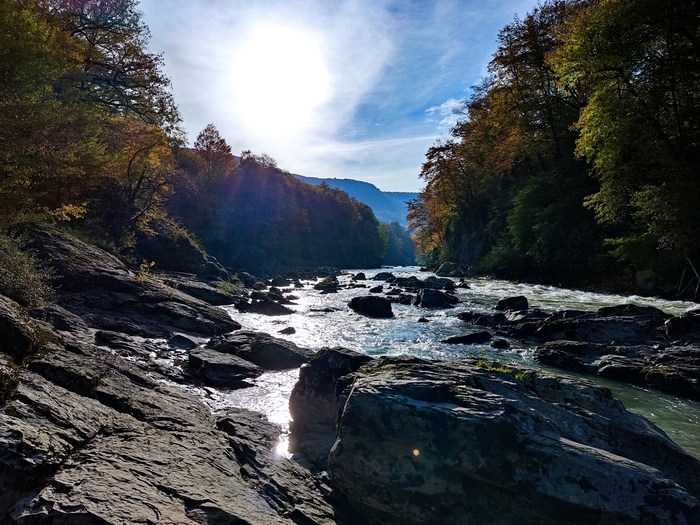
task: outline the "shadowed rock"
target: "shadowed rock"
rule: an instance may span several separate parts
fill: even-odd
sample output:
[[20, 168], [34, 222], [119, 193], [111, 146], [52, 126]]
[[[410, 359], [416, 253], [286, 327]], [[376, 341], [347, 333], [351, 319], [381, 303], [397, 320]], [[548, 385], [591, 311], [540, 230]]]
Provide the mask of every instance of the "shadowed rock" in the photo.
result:
[[335, 431], [339, 408], [338, 398], [339, 394], [338, 380], [356, 370], [364, 364], [370, 361], [370, 357], [345, 348], [335, 348], [320, 350], [307, 365], [301, 368], [299, 378], [290, 396], [289, 406], [292, 419], [290, 426], [291, 433], [290, 438], [289, 451], [300, 454], [319, 470], [327, 468], [328, 455], [335, 440]]
[[189, 367], [192, 372], [203, 380], [208, 386], [234, 388], [246, 386], [242, 381], [258, 377], [263, 373], [263, 369], [249, 361], [233, 355], [206, 348], [201, 348], [189, 352]]
[[352, 298], [348, 305], [353, 311], [369, 317], [382, 318], [389, 318], [393, 317], [393, 313], [391, 305], [391, 301], [385, 298], [373, 296], [361, 296]]
[[420, 289], [413, 302], [414, 305], [426, 308], [449, 308], [460, 301], [455, 297], [435, 289], [431, 289]]
[[523, 296], [514, 296], [500, 299], [494, 309], [501, 311], [510, 310], [527, 310], [529, 306], [527, 298]]
[[296, 368], [309, 361], [313, 355], [313, 351], [299, 347], [293, 342], [280, 338], [276, 338], [264, 333], [245, 331], [238, 331], [231, 334], [215, 337], [210, 340], [207, 347], [217, 351], [233, 355], [257, 365], [266, 370], [278, 370]]
[[[678, 447], [650, 422], [629, 412], [605, 390], [587, 383], [540, 372], [470, 359], [448, 362], [423, 361], [415, 358], [379, 358], [336, 382], [337, 420], [328, 468], [335, 485], [363, 515], [368, 523], [396, 525], [432, 523], [508, 525], [526, 523], [585, 525], [596, 523], [639, 525], [650, 523], [694, 524], [700, 520], [700, 461]], [[307, 387], [305, 399], [318, 399]], [[306, 385], [314, 385], [310, 367]], [[333, 392], [333, 387], [324, 383], [324, 392]], [[323, 416], [327, 428], [331, 410]], [[314, 420], [306, 420], [306, 427], [313, 427]]]
[[489, 342], [492, 338], [492, 336], [489, 332], [483, 331], [475, 332], [466, 335], [450, 337], [441, 341], [442, 343], [453, 344], [481, 344]]

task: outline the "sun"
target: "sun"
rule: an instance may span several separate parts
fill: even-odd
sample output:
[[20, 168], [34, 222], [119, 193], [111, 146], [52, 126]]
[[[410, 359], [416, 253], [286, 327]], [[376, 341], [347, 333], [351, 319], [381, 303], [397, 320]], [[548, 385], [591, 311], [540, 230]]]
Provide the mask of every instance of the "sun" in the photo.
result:
[[250, 35], [234, 53], [230, 82], [236, 114], [246, 128], [254, 133], [282, 138], [295, 136], [312, 126], [317, 108], [328, 100], [330, 92], [330, 78], [318, 40], [311, 34], [282, 26], [265, 25], [254, 28]]

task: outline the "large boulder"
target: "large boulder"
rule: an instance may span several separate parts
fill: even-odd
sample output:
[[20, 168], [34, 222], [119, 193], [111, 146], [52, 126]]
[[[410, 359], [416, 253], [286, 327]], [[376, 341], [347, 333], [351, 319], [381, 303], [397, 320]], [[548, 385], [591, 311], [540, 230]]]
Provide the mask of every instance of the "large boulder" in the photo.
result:
[[234, 355], [257, 365], [266, 370], [281, 370], [299, 367], [310, 360], [314, 353], [313, 351], [299, 347], [293, 342], [263, 333], [242, 330], [227, 335], [214, 337], [208, 342], [207, 347], [223, 353]]
[[458, 267], [455, 263], [449, 262], [444, 262], [438, 267], [436, 271], [436, 275], [448, 277], [449, 276], [456, 276]]
[[683, 346], [655, 345], [619, 346], [571, 341], [553, 341], [540, 346], [535, 350], [534, 359], [542, 364], [576, 372], [594, 375], [625, 382], [693, 399], [700, 400], [700, 348], [697, 344]]
[[577, 380], [558, 377], [542, 372], [470, 359], [448, 362], [423, 361], [415, 358], [381, 358], [364, 365], [348, 378], [342, 378], [335, 442], [329, 456], [329, 469], [334, 485], [371, 524], [402, 525], [433, 523], [510, 525], [525, 523], [586, 525], [596, 523], [636, 525], [670, 523], [689, 525], [700, 522], [700, 461], [673, 443], [665, 434], [648, 421], [629, 412], [605, 390]]
[[389, 318], [393, 317], [393, 313], [391, 305], [391, 301], [385, 298], [373, 296], [359, 296], [351, 299], [348, 305], [353, 311], [369, 317], [382, 318]]
[[314, 285], [314, 289], [319, 290], [325, 293], [336, 293], [339, 286], [339, 281], [335, 275], [330, 275], [320, 281]]
[[209, 408], [185, 390], [168, 385], [142, 370], [137, 364], [90, 345], [73, 342], [65, 348], [40, 356], [26, 368], [20, 368], [17, 393], [0, 413], [0, 520], [4, 523], [40, 524], [45, 523], [119, 525], [137, 523], [174, 523], [186, 525], [210, 525], [228, 523], [291, 525], [300, 523], [331, 525], [336, 522], [333, 508], [325, 502], [309, 471], [275, 453], [273, 440], [280, 432], [257, 415], [234, 409], [217, 422]]
[[439, 290], [428, 288], [424, 288], [419, 291], [413, 302], [414, 305], [426, 308], [449, 308], [460, 301], [455, 296], [445, 293]]
[[342, 386], [337, 382], [371, 360], [370, 357], [345, 348], [335, 348], [320, 350], [307, 365], [301, 368], [299, 378], [290, 396], [289, 406], [291, 417], [289, 451], [301, 455], [319, 470], [327, 469], [328, 455], [335, 440], [335, 434], [340, 405], [338, 400]]
[[52, 341], [57, 341], [60, 337], [48, 326], [31, 319], [19, 304], [0, 294], [0, 351], [13, 359], [15, 363], [21, 364], [45, 344]]
[[139, 275], [132, 272], [116, 257], [94, 246], [89, 245], [62, 232], [39, 226], [33, 226], [25, 231], [31, 247], [44, 262], [54, 268], [58, 289], [57, 302], [68, 311], [79, 316], [92, 328], [117, 331], [148, 337], [167, 337], [172, 328], [208, 335], [227, 333], [240, 327], [225, 311], [169, 286], [145, 272]]
[[263, 369], [249, 361], [231, 354], [224, 353], [208, 348], [199, 348], [189, 352], [189, 367], [192, 372], [203, 380], [206, 385], [215, 387], [238, 388], [248, 385], [243, 381], [258, 377], [263, 373]]
[[514, 310], [527, 310], [529, 306], [527, 298], [524, 296], [515, 296], [513, 297], [508, 297], [500, 299], [494, 309], [501, 311]]
[[442, 343], [453, 344], [483, 344], [492, 340], [492, 336], [489, 332], [485, 331], [479, 331], [468, 334], [459, 336], [455, 336], [451, 337], [441, 340]]

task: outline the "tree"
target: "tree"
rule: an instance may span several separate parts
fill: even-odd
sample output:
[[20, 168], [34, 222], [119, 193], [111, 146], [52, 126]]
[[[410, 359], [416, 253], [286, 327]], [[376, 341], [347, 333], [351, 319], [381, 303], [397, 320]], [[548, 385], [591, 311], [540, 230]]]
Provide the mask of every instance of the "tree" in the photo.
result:
[[231, 148], [213, 124], [208, 124], [198, 135], [194, 145], [194, 150], [201, 163], [199, 177], [208, 182], [211, 183], [229, 176], [236, 168], [236, 163], [235, 159], [231, 153]]
[[601, 222], [617, 226], [624, 233], [612, 241], [617, 247], [617, 254], [630, 260], [641, 269], [653, 264], [658, 248], [691, 258], [700, 257], [700, 210], [697, 205], [700, 200], [700, 61], [700, 4], [696, 2], [666, 2], [659, 0], [630, 0], [623, 2], [600, 0], [581, 10], [562, 29], [563, 46], [552, 58], [565, 87], [586, 85], [591, 92], [589, 104], [582, 110], [576, 126], [580, 133], [576, 153], [590, 161], [601, 187], [586, 200]]

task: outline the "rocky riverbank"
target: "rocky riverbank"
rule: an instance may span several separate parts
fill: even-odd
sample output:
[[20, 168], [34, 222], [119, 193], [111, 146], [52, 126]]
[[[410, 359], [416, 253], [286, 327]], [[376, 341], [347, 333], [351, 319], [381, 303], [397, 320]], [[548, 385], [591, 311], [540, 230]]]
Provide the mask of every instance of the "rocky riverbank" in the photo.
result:
[[[201, 275], [135, 273], [110, 254], [56, 231], [36, 226], [28, 231], [38, 256], [55, 267], [58, 287], [55, 305], [27, 311], [0, 295], [0, 523], [129, 524], [133, 523], [260, 524], [468, 523], [473, 524], [556, 523], [698, 523], [700, 462], [670, 441], [657, 427], [625, 410], [606, 390], [541, 372], [480, 360], [437, 362], [409, 358], [375, 359], [343, 349], [311, 351], [270, 335], [245, 330], [216, 304], [279, 315], [278, 307], [294, 302], [293, 288], [314, 287], [292, 275], [266, 281], [243, 273], [234, 281], [212, 260], [206, 261]], [[243, 388], [263, 372], [304, 365], [290, 405], [294, 418], [290, 442], [296, 461], [273, 452], [281, 430], [258, 414], [237, 408], [216, 414], [181, 386], [198, 385], [210, 388]], [[362, 275], [341, 279], [330, 269], [317, 293], [333, 293], [340, 288], [373, 288], [366, 297], [381, 299], [382, 309], [406, 295], [418, 312], [427, 311], [426, 297], [447, 298], [431, 308], [448, 308], [455, 303], [452, 279], [401, 279], [385, 273], [369, 286]], [[535, 337], [538, 312], [504, 309], [494, 325], [472, 319], [475, 325], [508, 337]], [[649, 325], [636, 318], [632, 331], [622, 321], [614, 326], [630, 338], [657, 336], [658, 315], [647, 312]], [[692, 318], [664, 319], [665, 325], [692, 343]], [[557, 335], [562, 327], [542, 331]]]

